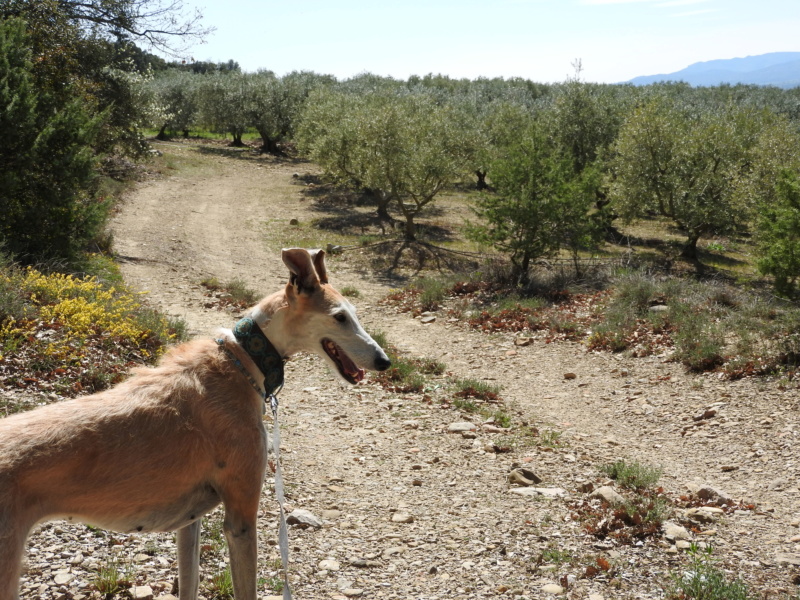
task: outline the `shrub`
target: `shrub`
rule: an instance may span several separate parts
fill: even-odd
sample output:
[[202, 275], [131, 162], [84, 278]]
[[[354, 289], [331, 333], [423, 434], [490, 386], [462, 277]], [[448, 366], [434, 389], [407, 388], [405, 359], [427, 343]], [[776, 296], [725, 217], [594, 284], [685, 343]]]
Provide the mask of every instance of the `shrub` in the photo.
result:
[[640, 490], [652, 488], [659, 480], [663, 472], [662, 468], [650, 467], [642, 464], [636, 461], [629, 463], [624, 460], [618, 460], [613, 463], [604, 465], [599, 469], [610, 478], [616, 481], [623, 487], [635, 490]]

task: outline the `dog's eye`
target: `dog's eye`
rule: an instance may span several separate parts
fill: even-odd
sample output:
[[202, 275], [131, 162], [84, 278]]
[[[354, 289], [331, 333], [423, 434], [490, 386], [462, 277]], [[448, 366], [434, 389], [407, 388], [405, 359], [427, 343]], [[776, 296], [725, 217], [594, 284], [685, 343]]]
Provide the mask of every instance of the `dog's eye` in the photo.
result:
[[347, 315], [344, 313], [338, 313], [334, 315], [334, 317], [337, 321], [341, 323], [345, 323], [347, 320]]

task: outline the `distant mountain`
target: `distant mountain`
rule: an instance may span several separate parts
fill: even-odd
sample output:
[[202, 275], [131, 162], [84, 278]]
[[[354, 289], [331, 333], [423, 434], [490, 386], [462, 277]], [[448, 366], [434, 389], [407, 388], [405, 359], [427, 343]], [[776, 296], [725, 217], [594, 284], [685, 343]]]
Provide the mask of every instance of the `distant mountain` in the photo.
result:
[[642, 76], [632, 79], [628, 82], [637, 85], [645, 85], [657, 82], [670, 81], [682, 81], [694, 86], [713, 86], [725, 83], [732, 84], [740, 83], [744, 84], [767, 85], [788, 88], [800, 86], [800, 52], [777, 52], [754, 56], [750, 56], [742, 58], [724, 59], [695, 63], [682, 70], [669, 74]]

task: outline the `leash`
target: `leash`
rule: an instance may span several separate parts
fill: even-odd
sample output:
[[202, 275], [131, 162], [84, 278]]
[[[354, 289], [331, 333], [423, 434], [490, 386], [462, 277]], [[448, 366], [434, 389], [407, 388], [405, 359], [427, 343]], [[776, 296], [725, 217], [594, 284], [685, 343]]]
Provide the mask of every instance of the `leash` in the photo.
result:
[[265, 404], [268, 397], [273, 417], [272, 445], [275, 467], [275, 494], [279, 509], [279, 549], [281, 557], [283, 582], [282, 600], [291, 600], [292, 596], [288, 576], [289, 545], [288, 530], [285, 513], [285, 500], [284, 485], [280, 461], [280, 431], [278, 417], [278, 401], [277, 394], [282, 390], [284, 379], [284, 360], [260, 328], [252, 318], [246, 317], [236, 323], [233, 332], [237, 342], [245, 350], [264, 376], [263, 386], [259, 386], [242, 363], [225, 345], [225, 340], [216, 338], [216, 341], [247, 379]]

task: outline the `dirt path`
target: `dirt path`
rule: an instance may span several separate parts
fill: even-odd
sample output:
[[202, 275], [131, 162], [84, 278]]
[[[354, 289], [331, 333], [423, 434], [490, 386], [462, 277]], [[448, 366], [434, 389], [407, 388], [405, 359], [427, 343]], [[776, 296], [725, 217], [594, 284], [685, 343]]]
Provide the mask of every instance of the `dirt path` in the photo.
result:
[[[662, 357], [639, 359], [587, 352], [582, 345], [536, 343], [517, 348], [511, 336], [485, 336], [462, 328], [442, 315], [427, 325], [378, 304], [390, 287], [358, 266], [351, 253], [329, 259], [332, 283], [357, 287], [359, 315], [369, 330], [382, 330], [400, 350], [444, 361], [451, 375], [499, 382], [515, 424], [508, 433], [488, 433], [471, 415], [425, 403], [421, 396], [388, 394], [372, 384], [344, 388], [315, 357], [299, 357], [289, 362], [282, 400], [286, 476], [292, 506], [312, 511], [324, 525], [290, 531], [293, 587], [297, 598], [470, 598], [510, 595], [526, 598], [660, 598], [671, 575], [685, 568], [681, 540], [660, 536], [632, 546], [587, 535], [576, 508], [586, 497], [579, 487], [604, 483], [597, 467], [619, 458], [663, 466], [662, 486], [676, 498], [692, 484], [712, 486], [759, 507], [726, 515], [689, 531], [690, 541], [712, 544], [721, 566], [746, 579], [759, 592], [794, 594], [800, 556], [800, 468], [798, 395], [764, 382], [725, 383], [713, 377], [691, 376]], [[247, 156], [219, 157], [182, 145], [163, 145], [160, 149], [187, 162], [175, 175], [143, 184], [123, 205], [112, 226], [126, 281], [168, 313], [186, 319], [193, 334], [204, 335], [233, 322], [234, 316], [210, 307], [199, 283], [204, 277], [238, 278], [263, 294], [279, 288], [287, 278], [279, 258], [279, 245], [291, 239], [290, 218], [306, 223], [316, 216], [292, 174], [310, 167]], [[106, 549], [97, 549], [93, 534], [57, 524], [44, 526], [35, 540], [23, 597], [88, 597], [90, 571], [117, 554], [133, 562], [136, 582], [160, 594], [169, 593], [176, 568], [172, 536], [105, 536]], [[264, 490], [260, 562], [263, 597], [276, 576], [275, 514], [269, 486]], [[522, 496], [510, 490], [505, 478], [513, 462], [523, 464], [544, 478], [541, 486], [557, 496]], [[228, 559], [211, 534], [203, 560], [207, 579]], [[523, 432], [532, 427], [551, 432], [555, 444], [525, 443]], [[470, 420], [479, 427], [476, 433], [447, 434], [448, 424]], [[519, 444], [510, 455], [486, 450], [501, 439]], [[73, 574], [67, 585], [52, 585], [57, 572]], [[591, 573], [601, 558], [610, 568]]]

